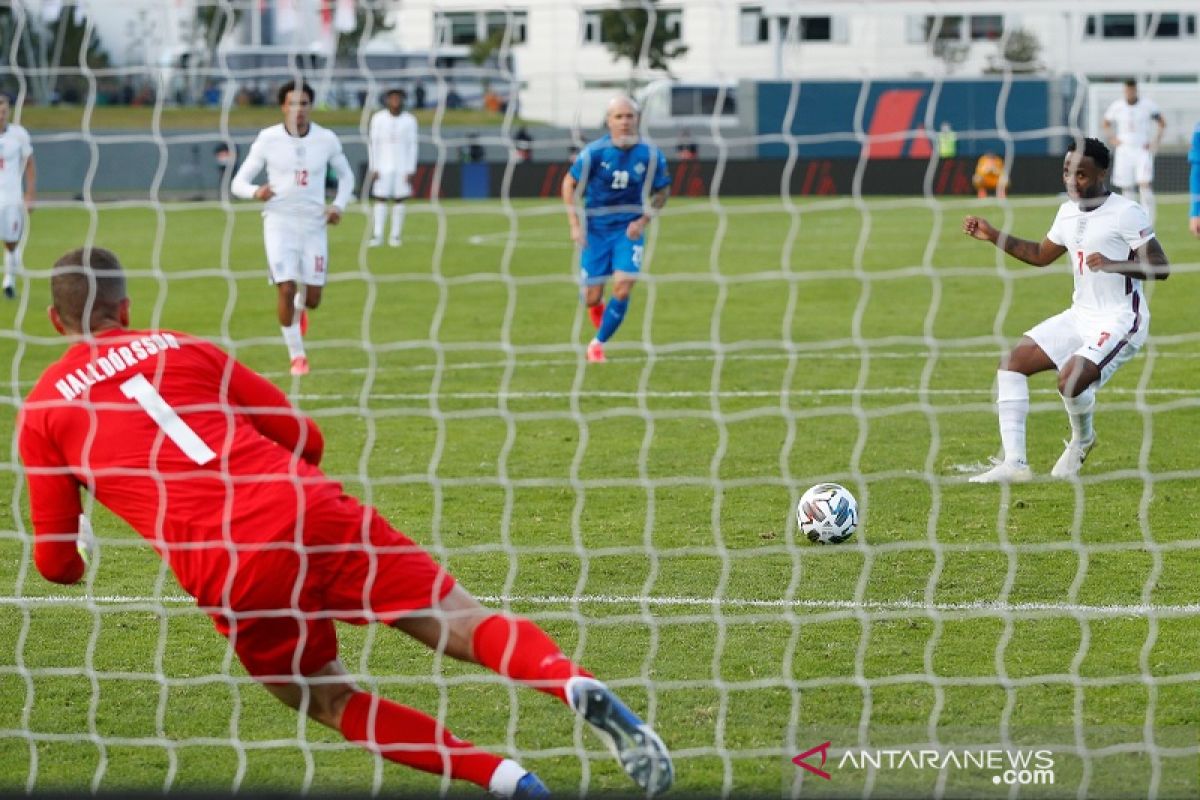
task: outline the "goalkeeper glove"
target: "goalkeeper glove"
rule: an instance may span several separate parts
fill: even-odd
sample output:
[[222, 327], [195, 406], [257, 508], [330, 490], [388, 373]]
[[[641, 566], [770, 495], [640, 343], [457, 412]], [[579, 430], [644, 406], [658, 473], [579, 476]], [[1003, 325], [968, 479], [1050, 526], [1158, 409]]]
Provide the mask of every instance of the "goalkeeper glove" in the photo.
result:
[[78, 526], [77, 551], [84, 562], [85, 566], [85, 571], [90, 566], [96, 550], [96, 540], [88, 517], [84, 514], [80, 514]]

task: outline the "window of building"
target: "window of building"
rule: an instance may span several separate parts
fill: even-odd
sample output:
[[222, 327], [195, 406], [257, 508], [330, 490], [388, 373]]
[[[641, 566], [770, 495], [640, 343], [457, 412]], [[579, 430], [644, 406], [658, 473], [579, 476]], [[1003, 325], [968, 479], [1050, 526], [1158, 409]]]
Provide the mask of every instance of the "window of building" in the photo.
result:
[[1085, 36], [1091, 38], [1099, 37], [1106, 39], [1131, 39], [1137, 37], [1137, 14], [1113, 14], [1089, 15], [1086, 20], [1085, 27]]
[[800, 41], [811, 42], [830, 42], [844, 38], [837, 35], [835, 18], [828, 16], [804, 16], [772, 15], [764, 14], [762, 6], [745, 6], [740, 9], [739, 22], [739, 39], [742, 44], [757, 44], [771, 41], [792, 42]]
[[527, 11], [468, 11], [464, 12], [435, 12], [435, 31], [439, 45], [469, 45], [489, 39], [493, 34], [503, 35], [508, 28], [509, 44], [521, 44], [526, 41], [527, 31]]
[[974, 41], [989, 41], [1002, 39], [1004, 31], [1004, 20], [1002, 15], [972, 15], [970, 19], [970, 38]]
[[769, 17], [764, 15], [762, 7], [758, 6], [747, 6], [741, 8], [739, 14], [739, 42], [744, 45], [764, 43], [769, 41]]
[[832, 41], [832, 19], [827, 16], [805, 16], [799, 18], [800, 27], [799, 32], [801, 41]]
[[581, 17], [581, 41], [584, 43], [601, 43], [603, 34], [602, 29], [601, 18], [602, 12], [598, 10], [583, 11]]
[[507, 36], [510, 44], [525, 44], [527, 33], [527, 11], [516, 11], [511, 13], [503, 11], [486, 12], [484, 24], [486, 38]]
[[1190, 14], [1164, 13], [1146, 15], [1145, 20], [1146, 35], [1151, 38], [1170, 39], [1196, 36], [1196, 15]]
[[727, 88], [723, 91], [717, 86], [696, 86], [680, 85], [671, 87], [671, 116], [676, 117], [701, 116], [712, 116], [720, 101], [720, 116], [736, 116], [736, 102], [732, 88]]
[[938, 40], [945, 41], [958, 41], [963, 38], [964, 26], [964, 17], [957, 15], [930, 15], [925, 17], [925, 41], [932, 41]]
[[1122, 38], [1137, 38], [1137, 22], [1135, 14], [1104, 14], [1102, 18], [1102, 34], [1105, 39]]

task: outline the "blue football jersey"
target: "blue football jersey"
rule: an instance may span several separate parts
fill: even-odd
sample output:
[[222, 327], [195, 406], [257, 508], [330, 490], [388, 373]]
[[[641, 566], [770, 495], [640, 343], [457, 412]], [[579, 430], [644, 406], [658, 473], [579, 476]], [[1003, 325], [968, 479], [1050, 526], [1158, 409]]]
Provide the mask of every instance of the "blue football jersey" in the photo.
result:
[[606, 135], [585, 147], [570, 168], [570, 174], [577, 181], [584, 183], [583, 197], [589, 226], [604, 228], [622, 227], [643, 214], [643, 198], [671, 184], [665, 156], [657, 148], [642, 141], [625, 150], [612, 144], [610, 136]]

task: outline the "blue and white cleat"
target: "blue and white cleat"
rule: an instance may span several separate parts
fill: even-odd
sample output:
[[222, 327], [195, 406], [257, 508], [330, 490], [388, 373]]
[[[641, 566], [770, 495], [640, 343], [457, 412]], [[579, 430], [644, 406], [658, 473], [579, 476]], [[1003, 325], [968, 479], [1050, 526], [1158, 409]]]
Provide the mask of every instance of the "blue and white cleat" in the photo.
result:
[[546, 800], [551, 797], [550, 793], [547, 788], [533, 772], [527, 772], [518, 782], [511, 800]]
[[574, 677], [567, 682], [566, 693], [572, 708], [597, 731], [629, 777], [651, 797], [665, 791], [673, 784], [674, 774], [670, 754], [659, 736], [635, 714], [626, 707], [606, 685], [592, 678]]

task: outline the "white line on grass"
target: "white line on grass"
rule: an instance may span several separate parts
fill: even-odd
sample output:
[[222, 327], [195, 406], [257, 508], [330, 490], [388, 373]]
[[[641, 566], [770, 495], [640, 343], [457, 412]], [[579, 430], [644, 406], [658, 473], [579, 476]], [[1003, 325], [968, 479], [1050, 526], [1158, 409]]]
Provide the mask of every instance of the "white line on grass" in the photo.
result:
[[[393, 393], [371, 392], [371, 400], [426, 401], [436, 398], [442, 400], [489, 400], [503, 398], [507, 400], [565, 399], [577, 396], [592, 398], [627, 399], [647, 398], [654, 399], [762, 398], [853, 396], [907, 396], [925, 394], [935, 396], [978, 396], [986, 399], [992, 396], [990, 387], [983, 386], [973, 389], [920, 389], [916, 387], [883, 387], [868, 389], [795, 389], [784, 391], [777, 390], [699, 391], [600, 391], [590, 390], [578, 393], [557, 391], [465, 392], [413, 393]], [[1195, 395], [1195, 389], [1129, 389], [1106, 387], [1105, 391], [1107, 395], [1190, 396]], [[302, 393], [294, 396], [301, 400], [358, 400], [361, 393]], [[1035, 389], [1030, 391], [1031, 395], [1059, 396], [1056, 389]]]
[[[713, 598], [678, 596], [587, 595], [576, 597], [565, 595], [481, 595], [476, 598], [485, 604], [502, 604], [540, 606], [599, 605], [645, 606], [661, 608], [756, 609], [800, 610], [839, 610], [873, 612], [904, 612], [937, 613], [976, 612], [1006, 614], [1052, 612], [1066, 615], [1097, 616], [1200, 615], [1200, 604], [1175, 605], [1145, 604], [1124, 605], [1120, 604], [1098, 605], [1045, 602], [1041, 603], [1005, 603], [994, 601], [979, 601], [948, 603], [930, 603], [914, 600], [881, 601], [863, 600]], [[119, 595], [45, 595], [47, 596], [0, 597], [0, 606], [88, 605], [190, 605], [194, 601], [188, 596], [170, 595], [160, 597]]]

